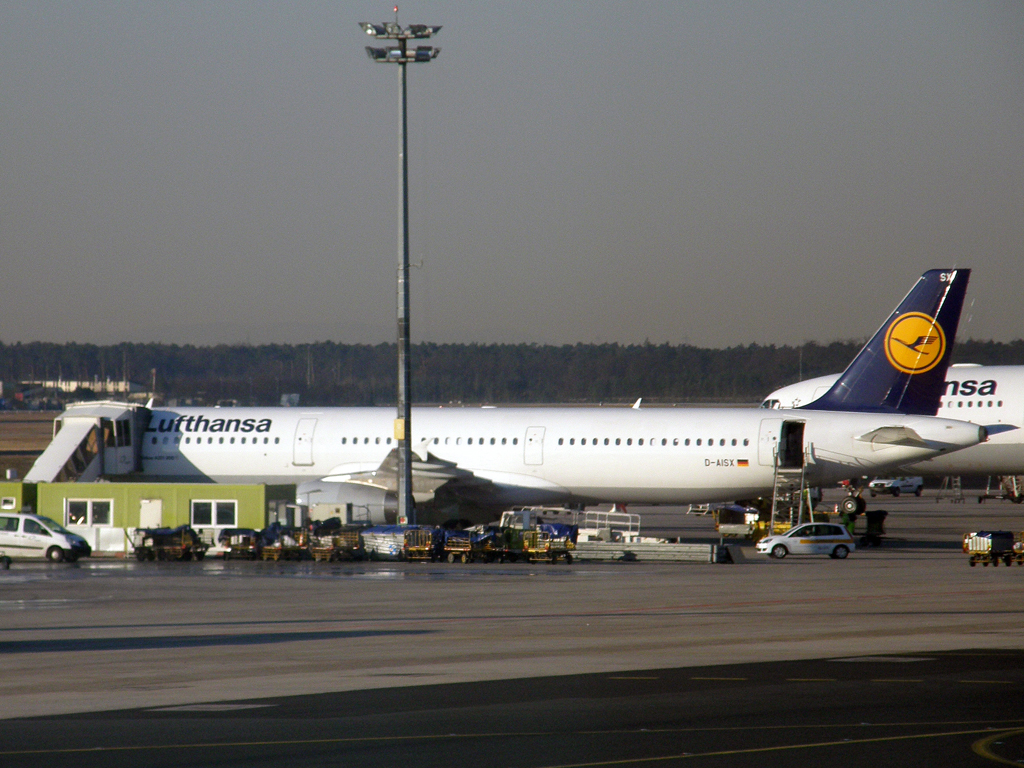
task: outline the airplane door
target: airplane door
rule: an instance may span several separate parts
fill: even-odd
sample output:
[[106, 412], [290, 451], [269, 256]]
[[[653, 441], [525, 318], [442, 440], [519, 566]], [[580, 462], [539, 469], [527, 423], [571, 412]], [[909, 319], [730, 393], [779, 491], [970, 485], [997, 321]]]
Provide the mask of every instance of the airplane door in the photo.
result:
[[299, 466], [306, 466], [313, 465], [313, 437], [317, 420], [314, 418], [301, 418], [298, 423], [295, 434], [294, 445], [293, 464]]
[[545, 431], [545, 427], [529, 427], [526, 432], [524, 451], [524, 463], [528, 465], [541, 465], [543, 462], [543, 440]]
[[778, 442], [781, 431], [782, 419], [762, 419], [760, 426], [760, 430], [758, 444], [758, 461], [761, 466], [774, 466], [774, 458], [777, 450]]

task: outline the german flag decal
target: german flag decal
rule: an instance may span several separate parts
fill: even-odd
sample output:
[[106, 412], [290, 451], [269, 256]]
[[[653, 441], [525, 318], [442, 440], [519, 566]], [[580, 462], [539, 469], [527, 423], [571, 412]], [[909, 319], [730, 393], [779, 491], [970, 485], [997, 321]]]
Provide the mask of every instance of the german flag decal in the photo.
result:
[[736, 464], [740, 467], [748, 467], [749, 465], [749, 460], [745, 459], [738, 459]]

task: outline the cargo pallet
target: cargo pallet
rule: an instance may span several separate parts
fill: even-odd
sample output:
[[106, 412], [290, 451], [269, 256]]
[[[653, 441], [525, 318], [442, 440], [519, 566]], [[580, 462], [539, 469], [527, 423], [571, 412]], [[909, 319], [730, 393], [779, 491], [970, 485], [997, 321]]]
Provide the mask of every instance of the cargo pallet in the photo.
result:
[[165, 561], [179, 561], [202, 560], [205, 556], [208, 546], [190, 526], [182, 526], [175, 529], [137, 529], [133, 535], [133, 543], [136, 558], [139, 562], [156, 560]]
[[1000, 562], [1009, 567], [1015, 562], [1020, 566], [1024, 565], [1024, 544], [1011, 531], [979, 531], [965, 534], [963, 540], [963, 551], [969, 555], [969, 566], [974, 567], [979, 563], [985, 567], [990, 564], [996, 568]]

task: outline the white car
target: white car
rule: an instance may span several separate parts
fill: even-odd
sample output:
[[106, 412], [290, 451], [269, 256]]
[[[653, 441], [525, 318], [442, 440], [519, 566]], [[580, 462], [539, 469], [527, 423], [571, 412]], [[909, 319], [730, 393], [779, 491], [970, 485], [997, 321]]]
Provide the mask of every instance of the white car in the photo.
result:
[[756, 543], [756, 551], [780, 560], [790, 554], [826, 554], [835, 559], [843, 559], [856, 548], [853, 538], [845, 527], [831, 523], [807, 523], [794, 528], [784, 534], [765, 537]]
[[897, 497], [903, 493], [913, 493], [917, 496], [921, 496], [923, 487], [923, 478], [917, 477], [875, 478], [870, 482], [868, 488], [871, 496], [873, 497], [880, 493], [887, 494]]
[[77, 558], [91, 555], [91, 549], [84, 538], [69, 531], [48, 517], [39, 515], [10, 512], [12, 513], [0, 513], [0, 556], [23, 558], [46, 558], [53, 562], [69, 561], [74, 562]]

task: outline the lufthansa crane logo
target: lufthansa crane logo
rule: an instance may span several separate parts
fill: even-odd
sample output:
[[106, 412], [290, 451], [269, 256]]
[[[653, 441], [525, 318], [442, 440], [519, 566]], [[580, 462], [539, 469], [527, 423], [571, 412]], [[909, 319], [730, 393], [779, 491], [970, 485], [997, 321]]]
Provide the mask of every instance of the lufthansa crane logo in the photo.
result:
[[920, 312], [911, 312], [900, 316], [891, 324], [886, 333], [884, 346], [887, 359], [899, 371], [910, 374], [919, 374], [932, 370], [942, 358], [946, 347], [946, 340], [943, 330], [932, 317]]

